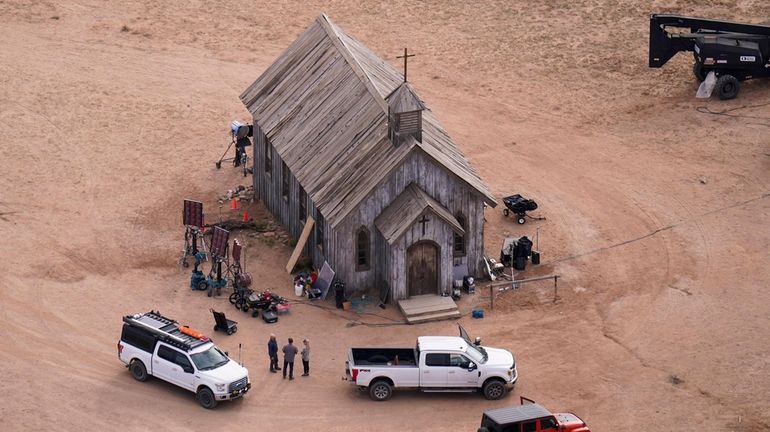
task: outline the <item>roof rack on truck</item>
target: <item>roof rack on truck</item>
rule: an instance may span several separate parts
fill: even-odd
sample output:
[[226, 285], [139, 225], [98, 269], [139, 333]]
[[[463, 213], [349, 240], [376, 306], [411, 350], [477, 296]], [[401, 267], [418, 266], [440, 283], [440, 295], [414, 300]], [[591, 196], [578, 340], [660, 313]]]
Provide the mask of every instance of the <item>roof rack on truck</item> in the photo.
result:
[[212, 341], [208, 338], [202, 338], [196, 337], [183, 333], [180, 329], [177, 321], [171, 319], [163, 316], [157, 311], [151, 311], [143, 314], [129, 315], [123, 317], [124, 323], [139, 328], [143, 329], [153, 334], [160, 340], [173, 346], [189, 351], [202, 345]]

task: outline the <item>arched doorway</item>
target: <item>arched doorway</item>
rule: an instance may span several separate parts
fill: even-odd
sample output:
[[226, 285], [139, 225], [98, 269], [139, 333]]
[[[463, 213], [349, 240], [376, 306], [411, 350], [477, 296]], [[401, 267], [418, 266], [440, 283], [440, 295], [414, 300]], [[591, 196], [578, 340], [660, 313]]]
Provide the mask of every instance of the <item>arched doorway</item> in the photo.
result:
[[427, 294], [438, 294], [439, 268], [439, 247], [435, 242], [429, 241], [419, 241], [408, 248], [407, 253], [407, 291], [409, 297]]

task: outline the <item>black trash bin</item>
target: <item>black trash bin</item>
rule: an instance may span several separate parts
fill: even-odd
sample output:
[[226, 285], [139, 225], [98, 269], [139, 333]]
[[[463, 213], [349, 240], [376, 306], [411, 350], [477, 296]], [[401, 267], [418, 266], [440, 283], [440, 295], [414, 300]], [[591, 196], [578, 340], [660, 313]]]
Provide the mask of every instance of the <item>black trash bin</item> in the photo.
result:
[[532, 245], [533, 245], [532, 241], [525, 236], [522, 237], [517, 240], [517, 245], [519, 249], [519, 255], [525, 257], [525, 258], [530, 256], [532, 252]]
[[526, 266], [526, 256], [517, 256], [513, 261], [513, 268], [517, 270], [525, 270]]
[[343, 303], [345, 300], [345, 295], [344, 291], [345, 289], [344, 284], [341, 280], [336, 280], [334, 284], [335, 296], [335, 302], [336, 308], [341, 309], [343, 308]]
[[531, 261], [533, 265], [539, 265], [540, 263], [540, 252], [538, 251], [532, 251], [531, 257]]

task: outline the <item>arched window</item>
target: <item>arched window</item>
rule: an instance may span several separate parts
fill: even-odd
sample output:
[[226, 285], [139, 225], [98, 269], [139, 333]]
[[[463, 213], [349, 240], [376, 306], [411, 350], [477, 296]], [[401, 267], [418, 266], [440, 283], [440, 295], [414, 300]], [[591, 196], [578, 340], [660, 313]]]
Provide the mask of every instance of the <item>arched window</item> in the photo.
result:
[[356, 251], [356, 271], [365, 271], [370, 269], [370, 252], [371, 246], [369, 230], [363, 226], [357, 230], [355, 237]]
[[316, 218], [316, 244], [319, 249], [323, 252], [324, 244], [324, 219], [321, 213], [317, 211]]
[[265, 161], [265, 173], [269, 176], [273, 175], [272, 174], [272, 156], [273, 154], [271, 145], [269, 141], [265, 141], [265, 153], [264, 157]]
[[307, 195], [304, 189], [300, 185], [299, 190], [299, 220], [304, 222], [307, 218]]
[[[457, 257], [466, 255], [466, 236], [454, 232], [453, 256]], [[456, 214], [456, 218], [459, 224], [467, 234], [467, 222], [464, 216], [460, 213]]]

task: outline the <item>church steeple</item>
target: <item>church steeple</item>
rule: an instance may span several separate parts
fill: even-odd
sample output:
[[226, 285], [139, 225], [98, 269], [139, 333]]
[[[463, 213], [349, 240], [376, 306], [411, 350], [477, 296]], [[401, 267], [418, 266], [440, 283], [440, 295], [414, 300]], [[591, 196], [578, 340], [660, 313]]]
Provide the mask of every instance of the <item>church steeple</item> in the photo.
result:
[[422, 111], [426, 108], [408, 82], [402, 82], [386, 99], [388, 103], [389, 119], [389, 137], [394, 146], [398, 146], [410, 136], [413, 136], [418, 142], [422, 142]]

